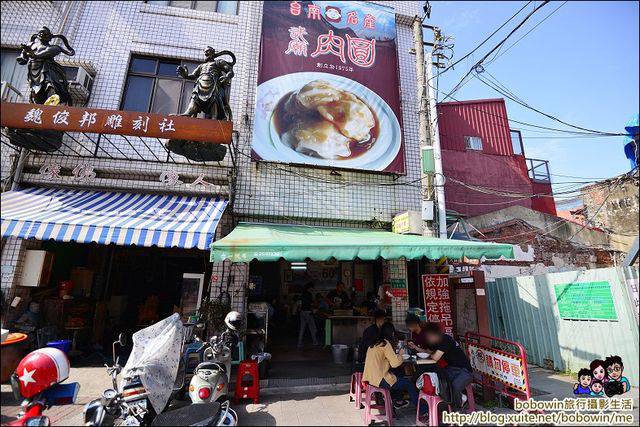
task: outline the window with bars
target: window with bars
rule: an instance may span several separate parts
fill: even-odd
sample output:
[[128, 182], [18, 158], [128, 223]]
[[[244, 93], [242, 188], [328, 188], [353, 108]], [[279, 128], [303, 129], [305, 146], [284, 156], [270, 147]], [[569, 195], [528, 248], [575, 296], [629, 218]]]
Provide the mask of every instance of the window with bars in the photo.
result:
[[481, 137], [475, 136], [466, 136], [464, 137], [465, 141], [465, 145], [467, 149], [471, 150], [475, 150], [482, 151], [482, 141]]
[[221, 0], [215, 1], [166, 1], [158, 1], [148, 0], [147, 3], [150, 4], [183, 8], [197, 10], [215, 12], [232, 15], [237, 15], [238, 11], [238, 1]]
[[121, 109], [125, 111], [135, 111], [165, 114], [178, 114], [186, 110], [195, 83], [178, 77], [176, 70], [179, 65], [185, 65], [191, 73], [200, 63], [181, 60], [140, 56], [132, 56], [130, 63], [125, 88], [121, 103]]

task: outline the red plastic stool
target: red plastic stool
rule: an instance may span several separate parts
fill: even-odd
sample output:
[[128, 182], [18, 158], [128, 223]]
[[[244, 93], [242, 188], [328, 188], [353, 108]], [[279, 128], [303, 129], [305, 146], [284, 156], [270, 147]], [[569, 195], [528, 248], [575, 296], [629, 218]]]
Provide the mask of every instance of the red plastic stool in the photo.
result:
[[251, 360], [246, 360], [239, 363], [238, 367], [235, 390], [234, 393], [234, 403], [238, 403], [239, 399], [253, 399], [253, 403], [256, 404], [259, 402], [259, 389], [260, 385], [259, 381], [258, 362]]
[[[425, 393], [420, 390], [416, 412], [416, 426], [439, 426], [439, 417], [438, 404], [443, 401], [439, 396]], [[471, 384], [467, 385], [465, 390], [467, 396], [468, 412], [473, 412], [476, 410], [475, 401], [473, 393], [473, 388]], [[425, 419], [420, 417], [420, 405], [421, 401], [426, 401], [428, 408], [428, 424], [425, 423]], [[448, 408], [451, 412], [451, 407], [449, 404]]]
[[358, 409], [362, 409], [362, 395], [363, 391], [362, 382], [362, 378], [363, 372], [354, 372], [351, 377], [349, 397], [350, 402], [354, 400]]
[[[393, 414], [393, 406], [390, 391], [387, 389], [373, 386], [369, 383], [365, 383], [365, 398], [363, 420], [364, 418], [364, 423], [367, 427], [372, 421], [387, 421], [388, 426], [392, 426]], [[373, 403], [372, 405], [372, 398], [375, 392], [383, 395], [384, 404], [380, 405]], [[381, 409], [385, 412], [381, 414], [371, 414], [371, 409]]]

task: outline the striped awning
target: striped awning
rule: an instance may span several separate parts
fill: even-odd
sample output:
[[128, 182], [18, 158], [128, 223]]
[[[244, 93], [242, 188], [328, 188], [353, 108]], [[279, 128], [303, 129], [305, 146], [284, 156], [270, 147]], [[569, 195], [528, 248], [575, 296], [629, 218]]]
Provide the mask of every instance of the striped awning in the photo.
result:
[[208, 249], [214, 238], [216, 229], [227, 203], [227, 199], [195, 196], [163, 195], [42, 188], [26, 188], [21, 190], [5, 192], [1, 196], [1, 229], [2, 237], [34, 238], [39, 240], [74, 241], [81, 243], [90, 243], [128, 245]]

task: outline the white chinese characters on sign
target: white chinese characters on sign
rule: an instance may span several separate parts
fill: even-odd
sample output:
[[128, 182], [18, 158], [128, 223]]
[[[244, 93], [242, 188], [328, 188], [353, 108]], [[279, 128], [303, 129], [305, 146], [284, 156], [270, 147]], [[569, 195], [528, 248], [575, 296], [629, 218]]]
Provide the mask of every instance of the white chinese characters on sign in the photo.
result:
[[68, 126], [69, 125], [68, 118], [69, 120], [69, 115], [70, 113], [66, 110], [62, 110], [64, 111], [59, 111], [55, 113], [52, 117], [54, 125], [55, 124], [61, 125], [63, 124]]
[[105, 127], [109, 127], [115, 130], [115, 129], [122, 128], [122, 116], [119, 114], [112, 114], [107, 117], [107, 119], [105, 123]]
[[206, 187], [214, 185], [204, 180], [204, 174], [199, 174], [197, 178], [190, 184], [186, 184], [189, 186], [198, 186], [198, 185]]
[[34, 108], [30, 110], [25, 114], [24, 121], [25, 123], [30, 122], [37, 124], [42, 124], [42, 115], [43, 111], [39, 108]]
[[95, 180], [96, 174], [91, 165], [87, 164], [79, 164], [73, 169], [72, 174], [75, 180], [89, 182]]
[[39, 169], [39, 173], [45, 177], [51, 179], [61, 178], [60, 174], [61, 168], [61, 164], [50, 162], [45, 164]]
[[[161, 132], [175, 132], [174, 124], [173, 120], [168, 120], [167, 118], [163, 118], [162, 122], [159, 123], [159, 128]], [[145, 127], [145, 131], [146, 133], [146, 129]]]
[[307, 56], [307, 47], [309, 44], [304, 36], [309, 35], [304, 27], [299, 26], [289, 28], [289, 34], [291, 38], [289, 42], [287, 50], [286, 49], [285, 54], [292, 54], [298, 56]]
[[82, 127], [90, 127], [91, 125], [95, 124], [96, 120], [97, 113], [90, 113], [86, 111], [85, 110], [82, 117], [79, 122], [81, 128]]
[[422, 280], [423, 294], [426, 318], [428, 322], [438, 323], [445, 334], [453, 335], [453, 322], [451, 310], [451, 302], [449, 288], [449, 279], [447, 274], [427, 274], [422, 276]]
[[147, 115], [144, 119], [142, 116], [138, 116], [138, 118], [133, 120], [132, 124], [133, 124], [132, 128], [134, 129], [132, 130], [141, 130], [146, 133], [148, 128], [148, 124], [150, 119]]
[[179, 178], [179, 174], [174, 170], [169, 170], [161, 173], [160, 178], [160, 182], [164, 184], [166, 186], [173, 186], [178, 185], [183, 183]]

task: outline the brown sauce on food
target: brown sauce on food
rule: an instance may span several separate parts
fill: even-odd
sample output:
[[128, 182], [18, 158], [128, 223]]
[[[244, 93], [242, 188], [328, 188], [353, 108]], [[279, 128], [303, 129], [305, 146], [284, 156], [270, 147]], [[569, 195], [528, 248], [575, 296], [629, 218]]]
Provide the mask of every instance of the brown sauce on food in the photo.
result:
[[[285, 103], [294, 92], [292, 91], [284, 95], [278, 102], [273, 113], [274, 127], [280, 138], [285, 133], [299, 120], [303, 119], [326, 120], [315, 110], [309, 110], [301, 109], [293, 116], [285, 111]], [[373, 110], [371, 110], [374, 118], [374, 126], [370, 130], [370, 137], [365, 141], [361, 141], [349, 140], [349, 146], [351, 155], [346, 157], [339, 157], [344, 160], [357, 158], [369, 150], [376, 143], [379, 133], [379, 121], [377, 116]], [[367, 105], [362, 99], [354, 95], [361, 101]], [[345, 117], [340, 117], [338, 121], [342, 121]]]

